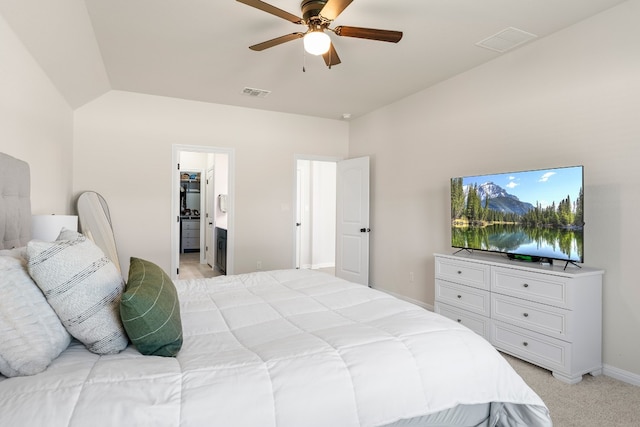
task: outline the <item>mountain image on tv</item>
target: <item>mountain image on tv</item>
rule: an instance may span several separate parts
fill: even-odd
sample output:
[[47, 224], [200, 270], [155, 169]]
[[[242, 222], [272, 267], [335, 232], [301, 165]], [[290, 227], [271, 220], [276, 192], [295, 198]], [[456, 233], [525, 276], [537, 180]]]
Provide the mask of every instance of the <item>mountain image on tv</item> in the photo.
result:
[[584, 197], [583, 192], [583, 167], [571, 167], [452, 178], [451, 183], [451, 223], [453, 247], [535, 256], [544, 258], [583, 262]]
[[[488, 209], [495, 211], [523, 215], [535, 208], [531, 203], [520, 201], [518, 197], [509, 193], [498, 185], [491, 182], [486, 182], [476, 188], [477, 195], [480, 199], [481, 205], [484, 205], [488, 199]], [[469, 185], [464, 187], [465, 197], [467, 197], [470, 187]]]

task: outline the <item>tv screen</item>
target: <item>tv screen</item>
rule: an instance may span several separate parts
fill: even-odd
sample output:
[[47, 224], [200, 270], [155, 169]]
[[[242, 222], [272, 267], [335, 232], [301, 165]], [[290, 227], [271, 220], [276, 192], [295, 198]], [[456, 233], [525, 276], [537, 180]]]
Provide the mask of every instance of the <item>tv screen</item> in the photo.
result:
[[504, 253], [517, 258], [529, 257], [551, 260], [555, 259], [571, 262], [583, 262], [584, 201], [583, 188], [583, 166], [567, 167], [451, 178], [451, 245], [456, 248]]

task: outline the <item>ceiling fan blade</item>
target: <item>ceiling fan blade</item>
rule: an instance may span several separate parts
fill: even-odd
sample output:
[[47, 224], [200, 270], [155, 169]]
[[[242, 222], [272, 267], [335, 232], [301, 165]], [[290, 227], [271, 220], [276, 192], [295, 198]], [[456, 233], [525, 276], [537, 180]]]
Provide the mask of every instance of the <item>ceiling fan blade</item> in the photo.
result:
[[269, 4], [259, 0], [236, 0], [239, 2], [258, 9], [271, 14], [289, 21], [296, 24], [303, 24], [302, 18], [287, 12]]
[[326, 64], [329, 68], [334, 65], [337, 65], [341, 63], [341, 61], [337, 53], [333, 44], [334, 43], [331, 43], [329, 51], [327, 53], [323, 54], [323, 58]]
[[337, 18], [337, 17], [345, 8], [351, 4], [353, 0], [328, 0], [324, 6], [320, 13], [321, 16], [329, 20], [333, 20]]
[[260, 43], [248, 47], [252, 50], [257, 51], [261, 51], [293, 40], [301, 38], [304, 36], [304, 33], [296, 32], [298, 33], [294, 33], [282, 36]]
[[403, 33], [399, 31], [384, 30], [355, 27], [345, 26], [338, 26], [333, 30], [336, 35], [341, 36], [360, 38], [382, 41], [397, 43], [402, 39]]

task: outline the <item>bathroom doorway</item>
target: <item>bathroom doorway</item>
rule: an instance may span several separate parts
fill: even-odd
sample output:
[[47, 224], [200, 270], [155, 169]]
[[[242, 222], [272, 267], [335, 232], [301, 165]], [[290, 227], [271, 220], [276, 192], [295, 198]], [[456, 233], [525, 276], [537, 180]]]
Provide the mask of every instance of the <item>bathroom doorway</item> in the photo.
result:
[[[233, 149], [197, 146], [173, 145], [172, 202], [171, 212], [172, 218], [172, 278], [186, 279], [209, 277], [233, 273], [233, 221], [234, 153]], [[220, 245], [222, 236], [225, 240]]]

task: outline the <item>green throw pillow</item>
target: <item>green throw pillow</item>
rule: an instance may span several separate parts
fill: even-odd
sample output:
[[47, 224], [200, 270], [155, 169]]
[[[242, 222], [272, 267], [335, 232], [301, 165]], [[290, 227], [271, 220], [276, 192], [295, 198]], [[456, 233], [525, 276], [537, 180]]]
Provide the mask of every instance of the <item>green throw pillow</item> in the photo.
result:
[[182, 346], [183, 339], [178, 296], [174, 285], [169, 277], [160, 267], [148, 261], [132, 257], [130, 261], [130, 266], [127, 284], [120, 303], [120, 315], [126, 332], [132, 342], [141, 354], [172, 357], [176, 355]]

